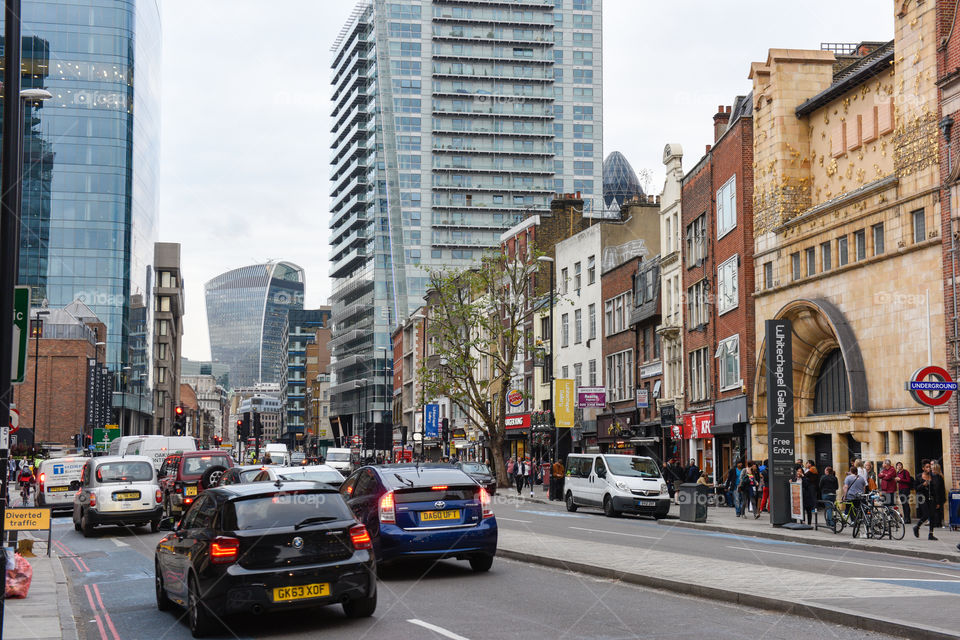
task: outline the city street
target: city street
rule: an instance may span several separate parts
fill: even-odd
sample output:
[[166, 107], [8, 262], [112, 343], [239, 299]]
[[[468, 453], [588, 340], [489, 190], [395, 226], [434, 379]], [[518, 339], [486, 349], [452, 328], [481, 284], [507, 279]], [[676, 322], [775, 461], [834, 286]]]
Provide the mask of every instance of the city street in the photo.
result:
[[[702, 638], [704, 629], [711, 628], [711, 637], [820, 638], [848, 636], [851, 630], [817, 621], [679, 595], [499, 558], [489, 574], [473, 574], [465, 563], [411, 564], [390, 568], [381, 576], [379, 608], [371, 620], [347, 620], [338, 606], [319, 609], [316, 613], [237, 618], [230, 621], [230, 631], [221, 637], [254, 638], [307, 638], [321, 630], [329, 638], [516, 638]], [[153, 589], [153, 549], [161, 534], [104, 527], [90, 540], [75, 532], [68, 517], [54, 519], [55, 550], [59, 553], [71, 587], [71, 600], [81, 637], [90, 640], [124, 640], [140, 638], [189, 638], [181, 611], [162, 613], [155, 609]], [[697, 555], [739, 546], [767, 551], [788, 549], [794, 557], [731, 549], [734, 554], [758, 553], [755, 563], [802, 563], [795, 545], [737, 544], [728, 537], [665, 528], [652, 522], [635, 519], [611, 520], [589, 513], [568, 514], [555, 506], [498, 505], [502, 529], [617, 543], [629, 539], [634, 547], [660, 546]], [[897, 571], [846, 565], [836, 575], [882, 575], [900, 571], [924, 579], [953, 575], [916, 562], [894, 559], [886, 562]], [[821, 571], [833, 561], [819, 548], [804, 555], [823, 556]], [[858, 632], [858, 638], [882, 638], [886, 635]]]

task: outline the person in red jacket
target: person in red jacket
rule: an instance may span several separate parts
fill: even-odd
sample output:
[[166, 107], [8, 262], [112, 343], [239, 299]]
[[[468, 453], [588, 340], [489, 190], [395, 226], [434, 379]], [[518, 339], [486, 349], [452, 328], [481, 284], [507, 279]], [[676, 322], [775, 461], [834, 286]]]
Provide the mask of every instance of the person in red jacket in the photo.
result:
[[880, 489], [884, 498], [884, 504], [893, 507], [895, 504], [895, 496], [897, 492], [897, 487], [896, 470], [889, 459], [885, 459], [883, 463], [882, 467], [878, 475], [880, 482]]
[[898, 461], [895, 466], [897, 482], [897, 489], [905, 524], [910, 524], [911, 520], [911, 509], [910, 496], [914, 481], [909, 472], [903, 466], [902, 462]]

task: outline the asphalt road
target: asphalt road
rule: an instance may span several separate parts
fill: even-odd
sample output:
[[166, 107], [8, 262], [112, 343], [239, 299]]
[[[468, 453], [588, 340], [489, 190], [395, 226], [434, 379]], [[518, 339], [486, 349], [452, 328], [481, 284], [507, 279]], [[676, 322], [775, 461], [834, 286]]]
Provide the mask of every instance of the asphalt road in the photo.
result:
[[[870, 639], [886, 637], [810, 620], [657, 591], [498, 558], [489, 574], [473, 574], [465, 562], [418, 563], [396, 566], [381, 574], [379, 608], [372, 619], [348, 620], [337, 605], [290, 615], [232, 618], [222, 638], [308, 638], [320, 633], [329, 639], [393, 638], [508, 639], [621, 638], [714, 638], [740, 640], [744, 637], [774, 639], [857, 637]], [[153, 589], [153, 547], [161, 536], [142, 529], [102, 528], [89, 540], [74, 531], [68, 517], [54, 519], [55, 543], [71, 585], [71, 601], [82, 639], [93, 640], [174, 639], [191, 637], [180, 611], [161, 613], [155, 607]], [[497, 509], [506, 517], [501, 526], [516, 526], [521, 517], [534, 521], [534, 515], [503, 505]], [[608, 523], [584, 514], [586, 522], [574, 518], [562, 525], [575, 523], [599, 530]], [[540, 525], [559, 529], [556, 516], [541, 516], [535, 520]], [[624, 521], [613, 524], [616, 528], [638, 524]]]

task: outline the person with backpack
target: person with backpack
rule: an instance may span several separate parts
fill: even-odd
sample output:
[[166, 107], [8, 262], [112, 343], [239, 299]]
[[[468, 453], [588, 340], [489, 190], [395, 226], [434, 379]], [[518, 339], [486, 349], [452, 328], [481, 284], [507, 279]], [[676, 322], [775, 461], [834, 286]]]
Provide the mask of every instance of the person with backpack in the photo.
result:
[[746, 513], [748, 509], [748, 505], [752, 503], [755, 492], [757, 481], [753, 474], [753, 469], [749, 466], [745, 466], [741, 472], [738, 487], [738, 491], [740, 495], [740, 503], [737, 510], [737, 517], [746, 517]]
[[821, 499], [826, 504], [825, 513], [825, 518], [828, 526], [833, 528], [833, 509], [839, 487], [839, 481], [832, 467], [829, 466], [824, 469], [824, 473], [819, 480], [819, 490]]

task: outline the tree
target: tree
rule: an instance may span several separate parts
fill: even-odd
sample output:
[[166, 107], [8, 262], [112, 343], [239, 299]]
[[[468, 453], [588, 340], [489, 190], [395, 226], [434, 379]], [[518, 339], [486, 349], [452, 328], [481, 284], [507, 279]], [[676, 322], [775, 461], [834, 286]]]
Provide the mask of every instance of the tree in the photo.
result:
[[509, 483], [503, 458], [505, 397], [521, 363], [519, 359], [526, 338], [525, 321], [531, 307], [528, 284], [530, 276], [537, 268], [536, 256], [532, 255], [515, 258], [502, 252], [490, 252], [483, 256], [477, 267], [431, 273], [427, 296], [426, 340], [431, 346], [432, 357], [422, 363], [418, 373], [423, 383], [421, 405], [431, 398], [448, 397], [486, 437], [494, 459], [495, 472], [501, 486]]

